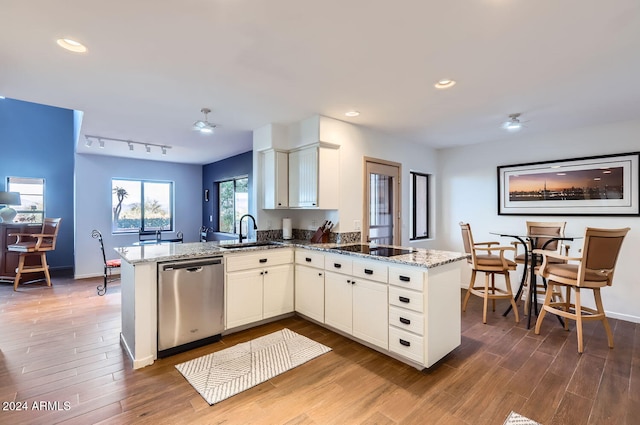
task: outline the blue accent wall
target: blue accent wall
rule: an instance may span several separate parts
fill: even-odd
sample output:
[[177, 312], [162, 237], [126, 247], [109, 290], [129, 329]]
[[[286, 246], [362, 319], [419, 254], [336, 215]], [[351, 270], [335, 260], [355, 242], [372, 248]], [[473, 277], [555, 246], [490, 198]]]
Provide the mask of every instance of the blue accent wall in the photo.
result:
[[[218, 231], [218, 215], [219, 211], [217, 202], [218, 198], [217, 188], [214, 183], [245, 175], [249, 176], [249, 194], [252, 194], [253, 178], [253, 151], [248, 152], [209, 164], [203, 166], [203, 181], [202, 183], [203, 191], [209, 189], [209, 200], [205, 201], [203, 192], [203, 208], [202, 223], [206, 226]], [[249, 203], [249, 211], [253, 210], [252, 206], [254, 201], [250, 196]], [[213, 216], [213, 221], [210, 221], [210, 216]]]
[[47, 255], [51, 269], [73, 268], [74, 260], [74, 157], [75, 144], [74, 131], [74, 110], [59, 108], [6, 98], [0, 100], [0, 190], [5, 191], [6, 177], [28, 177], [45, 179], [45, 212], [47, 217], [62, 217], [62, 222], [59, 232], [56, 250]]

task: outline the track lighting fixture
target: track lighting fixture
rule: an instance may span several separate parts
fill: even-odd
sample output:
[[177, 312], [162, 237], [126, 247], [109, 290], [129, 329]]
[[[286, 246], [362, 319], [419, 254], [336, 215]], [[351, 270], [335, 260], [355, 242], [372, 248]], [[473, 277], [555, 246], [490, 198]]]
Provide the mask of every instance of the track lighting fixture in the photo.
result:
[[139, 142], [131, 140], [126, 140], [114, 138], [100, 137], [102, 136], [85, 135], [85, 146], [91, 147], [94, 140], [97, 140], [100, 148], [105, 148], [106, 141], [110, 143], [114, 142], [127, 144], [129, 151], [134, 151], [134, 146], [137, 145], [144, 146], [147, 153], [152, 154], [152, 148], [159, 148], [163, 156], [167, 154], [167, 150], [172, 148], [172, 146], [166, 145], [162, 145], [144, 142]]

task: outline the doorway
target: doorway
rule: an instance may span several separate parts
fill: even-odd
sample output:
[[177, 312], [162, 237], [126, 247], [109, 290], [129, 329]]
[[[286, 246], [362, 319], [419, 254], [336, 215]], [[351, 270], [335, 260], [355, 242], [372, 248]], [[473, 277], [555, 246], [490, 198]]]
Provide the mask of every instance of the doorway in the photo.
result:
[[364, 183], [365, 191], [363, 214], [363, 240], [371, 243], [387, 245], [397, 245], [401, 244], [400, 231], [400, 222], [401, 188], [400, 184], [401, 164], [380, 159], [364, 157], [365, 169]]

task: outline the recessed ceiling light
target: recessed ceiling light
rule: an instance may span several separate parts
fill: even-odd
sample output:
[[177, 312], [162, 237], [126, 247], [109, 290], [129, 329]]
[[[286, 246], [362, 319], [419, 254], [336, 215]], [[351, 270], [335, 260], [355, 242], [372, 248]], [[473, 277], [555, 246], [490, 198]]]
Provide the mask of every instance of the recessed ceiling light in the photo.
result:
[[81, 43], [69, 38], [62, 38], [57, 40], [57, 44], [61, 47], [67, 50], [78, 53], [84, 53], [87, 51], [87, 47], [82, 44]]
[[360, 115], [360, 112], [355, 110], [352, 110], [345, 113], [345, 116], [350, 117], [356, 117]]
[[442, 79], [438, 81], [434, 86], [439, 89], [444, 89], [449, 88], [455, 85], [456, 83], [457, 82], [451, 79]]

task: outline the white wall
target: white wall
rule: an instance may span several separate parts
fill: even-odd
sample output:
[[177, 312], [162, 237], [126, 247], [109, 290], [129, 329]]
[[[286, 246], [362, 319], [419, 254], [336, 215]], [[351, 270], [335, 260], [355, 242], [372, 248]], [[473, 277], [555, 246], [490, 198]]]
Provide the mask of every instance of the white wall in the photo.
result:
[[[619, 257], [613, 287], [603, 289], [602, 293], [604, 306], [610, 316], [640, 323], [640, 288], [636, 266], [640, 249], [640, 217], [590, 216], [581, 217], [531, 216], [498, 216], [497, 211], [497, 166], [533, 162], [639, 151], [640, 120], [575, 130], [535, 137], [526, 137], [526, 129], [509, 140], [448, 149], [438, 150], [438, 205], [437, 214], [438, 248], [461, 251], [462, 246], [459, 222], [464, 221], [471, 224], [475, 241], [497, 240], [491, 231], [523, 231], [526, 220], [548, 221], [567, 220], [566, 235], [582, 235], [586, 226], [608, 228], [631, 227]], [[574, 241], [571, 254], [577, 255], [582, 242]], [[501, 239], [502, 244], [508, 244], [511, 240]], [[512, 282], [520, 276], [512, 274]], [[588, 302], [593, 305], [591, 297]]]
[[[402, 181], [401, 244], [406, 246], [429, 247], [434, 244], [434, 240], [415, 242], [409, 242], [410, 223], [409, 218], [409, 171], [416, 171], [436, 175], [436, 151], [423, 145], [411, 143], [400, 139], [396, 136], [382, 133], [346, 122], [322, 116], [315, 116], [288, 128], [288, 142], [286, 146], [277, 141], [269, 142], [270, 138], [284, 137], [282, 132], [275, 134], [270, 127], [257, 130], [254, 134], [254, 169], [259, 166], [258, 151], [273, 146], [290, 149], [320, 141], [339, 145], [340, 171], [340, 206], [338, 211], [304, 210], [261, 210], [258, 206], [259, 229], [281, 229], [281, 217], [291, 217], [294, 228], [313, 229], [312, 220], [320, 224], [325, 218], [338, 223], [333, 232], [355, 232], [354, 221], [363, 219], [363, 158], [367, 156], [402, 163]], [[261, 175], [257, 172], [256, 179]]]
[[96, 228], [102, 233], [108, 258], [118, 258], [112, 248], [129, 245], [138, 240], [137, 234], [111, 235], [111, 227], [112, 207], [111, 178], [126, 178], [174, 181], [174, 207], [175, 231], [183, 231], [185, 243], [199, 241], [199, 229], [202, 219], [202, 166], [111, 157], [99, 155], [75, 154], [75, 179], [76, 183], [75, 197], [75, 278], [83, 278], [102, 274], [102, 260], [97, 240], [91, 238], [91, 231]]

